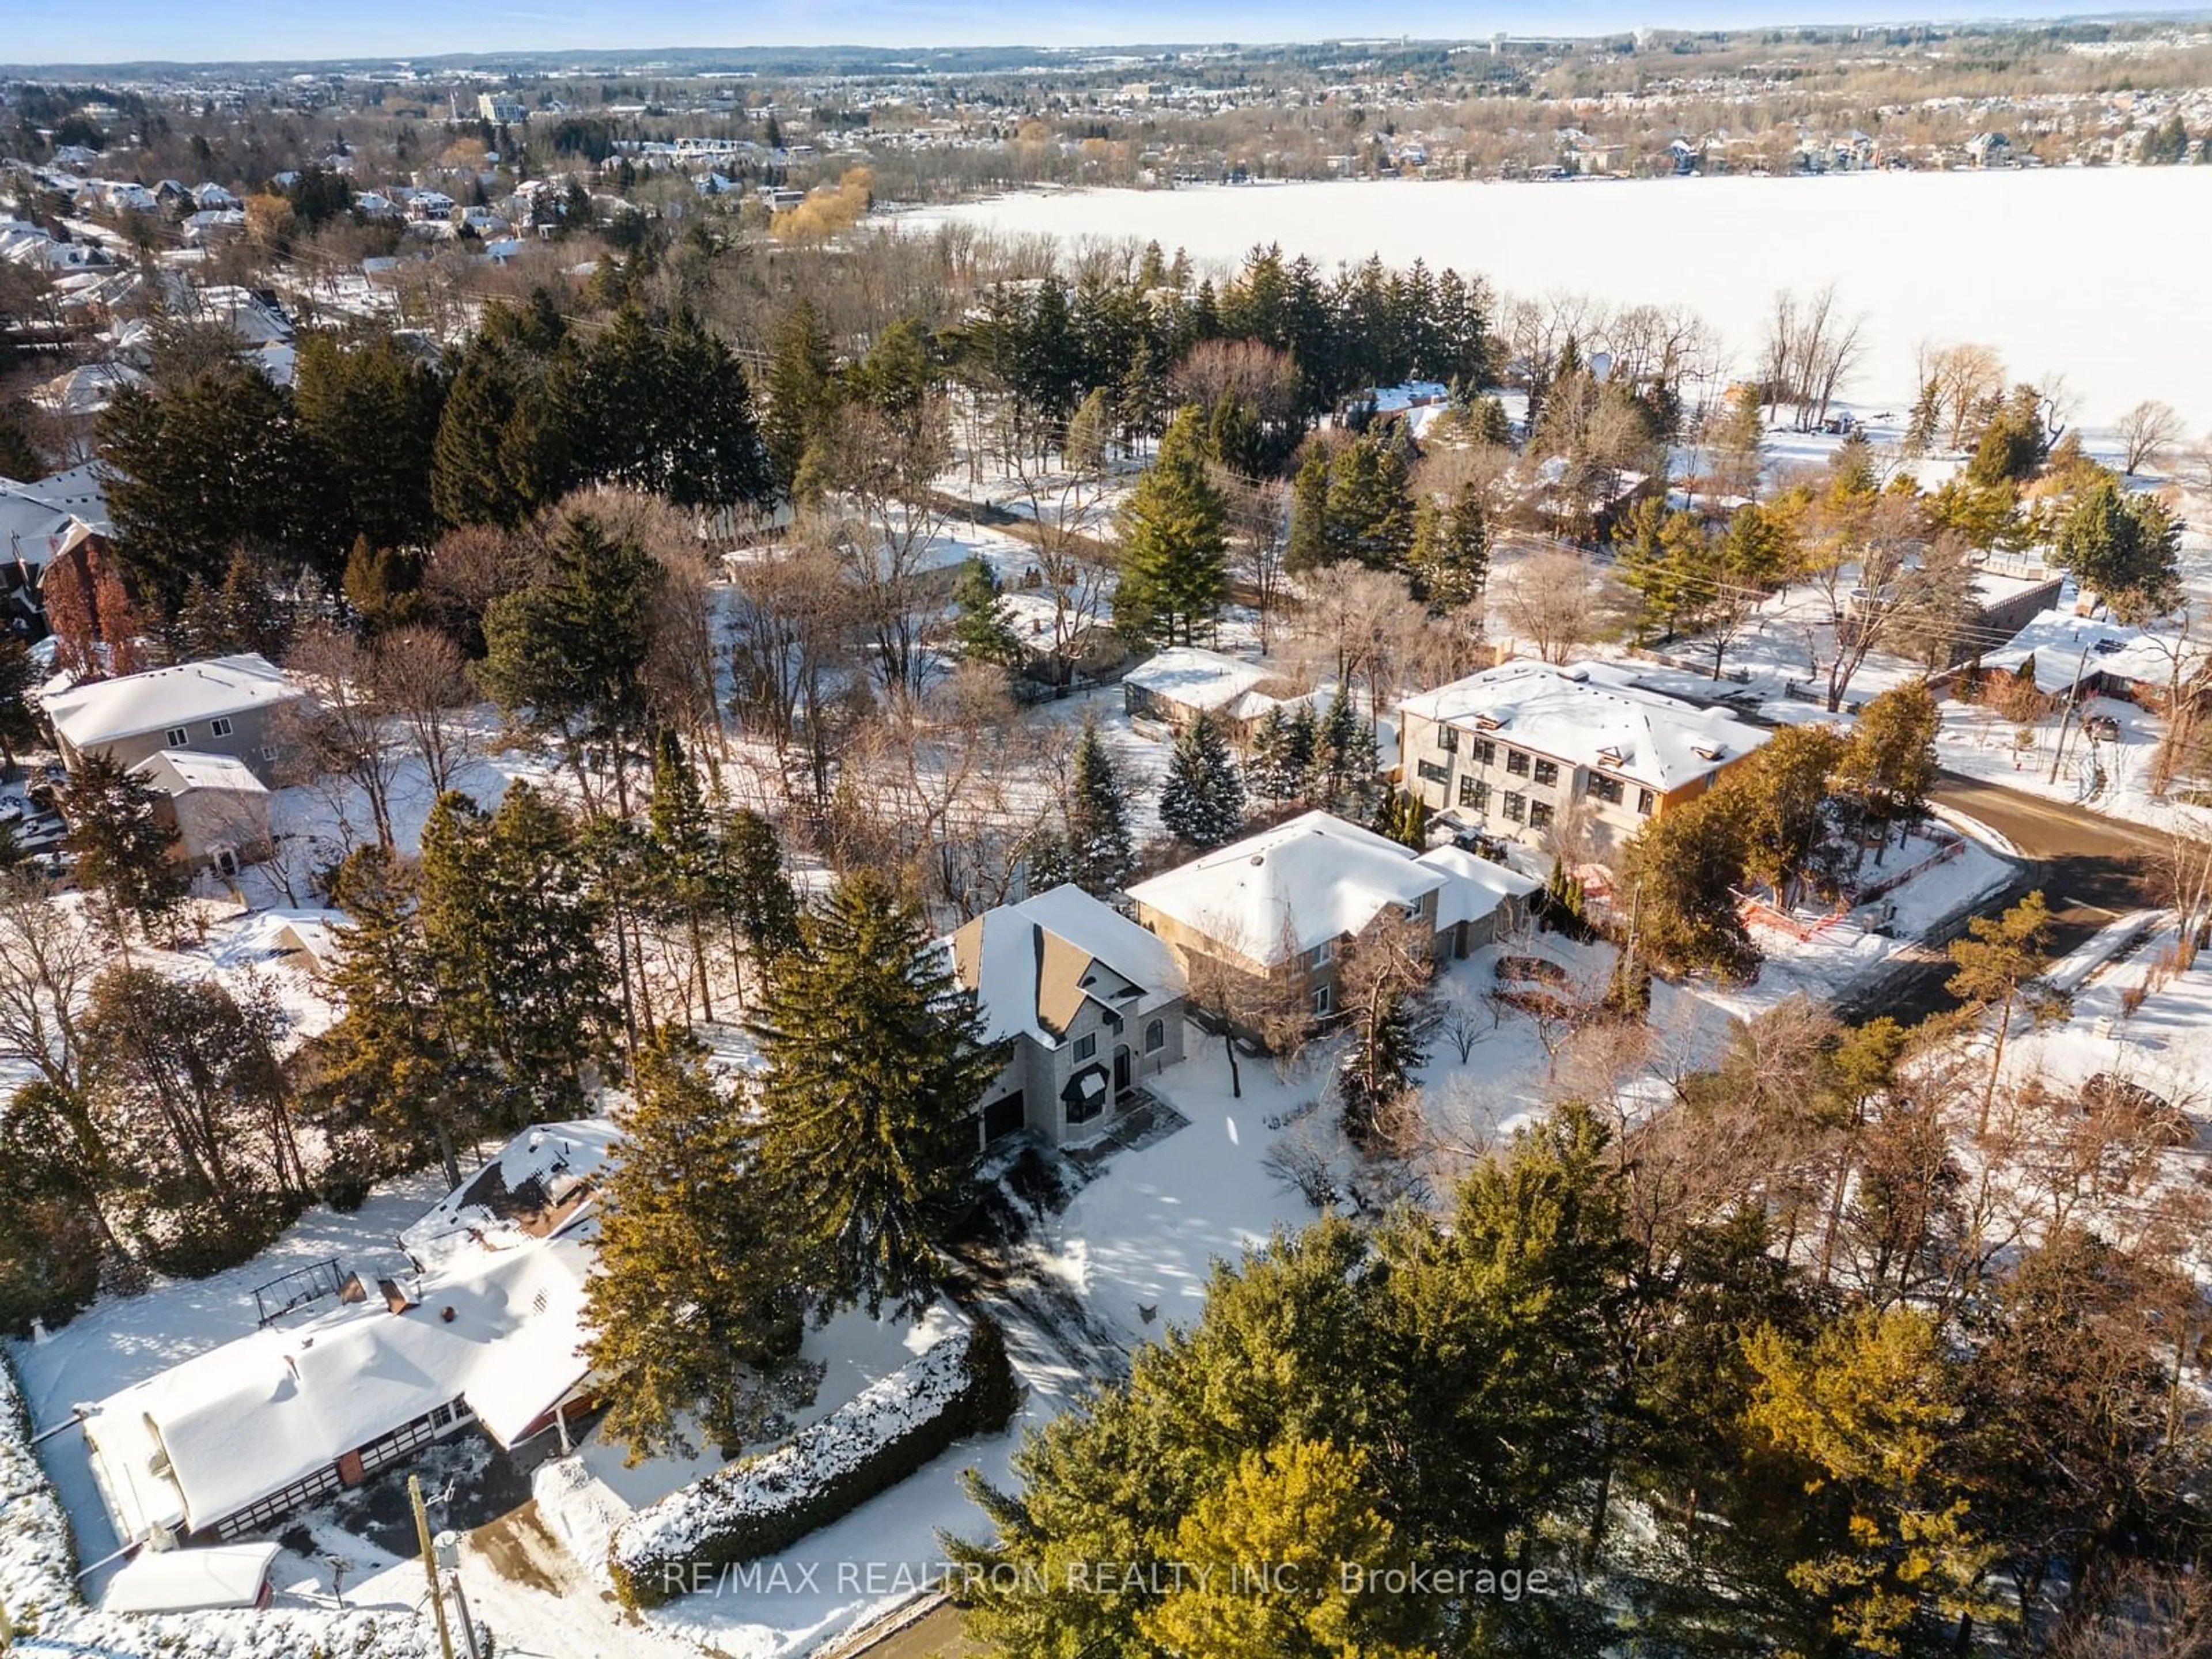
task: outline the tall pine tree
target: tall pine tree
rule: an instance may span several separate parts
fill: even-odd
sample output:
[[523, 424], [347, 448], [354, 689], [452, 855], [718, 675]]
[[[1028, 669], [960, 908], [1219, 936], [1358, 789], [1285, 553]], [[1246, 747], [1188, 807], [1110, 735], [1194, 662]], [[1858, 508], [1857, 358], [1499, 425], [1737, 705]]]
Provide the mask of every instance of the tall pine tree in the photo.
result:
[[1198, 629], [1214, 621], [1226, 594], [1226, 505], [1206, 473], [1203, 423], [1198, 409], [1188, 405], [1176, 415], [1162, 441], [1154, 463], [1124, 503], [1121, 516], [1121, 577], [1115, 599], [1115, 624], [1127, 635], [1170, 643], [1191, 643]]
[[1066, 810], [1069, 878], [1095, 896], [1117, 890], [1133, 867], [1125, 794], [1118, 774], [1098, 732], [1095, 720], [1086, 718], [1073, 756], [1070, 793]]
[[802, 1326], [789, 1235], [767, 1202], [756, 1122], [750, 1103], [724, 1096], [705, 1070], [705, 1048], [685, 1031], [662, 1027], [642, 1047], [631, 1085], [632, 1104], [620, 1115], [620, 1150], [600, 1198], [600, 1231], [585, 1304], [591, 1362], [611, 1378], [606, 1431], [626, 1445], [631, 1462], [673, 1450], [689, 1455], [682, 1425], [693, 1417], [725, 1457], [762, 1437], [776, 1409], [804, 1401], [787, 1385], [795, 1377], [805, 1396], [805, 1373], [787, 1368]]
[[835, 1304], [862, 1304], [874, 1317], [887, 1304], [910, 1316], [931, 1303], [944, 1270], [943, 1246], [973, 1200], [971, 1166], [980, 1141], [975, 1109], [1006, 1056], [986, 1039], [973, 994], [958, 986], [920, 907], [878, 871], [860, 870], [842, 882], [820, 910], [802, 919], [796, 945], [775, 960], [753, 1032], [761, 1051], [760, 1102], [768, 1129], [763, 1163], [779, 1188], [779, 1216], [812, 1258]]

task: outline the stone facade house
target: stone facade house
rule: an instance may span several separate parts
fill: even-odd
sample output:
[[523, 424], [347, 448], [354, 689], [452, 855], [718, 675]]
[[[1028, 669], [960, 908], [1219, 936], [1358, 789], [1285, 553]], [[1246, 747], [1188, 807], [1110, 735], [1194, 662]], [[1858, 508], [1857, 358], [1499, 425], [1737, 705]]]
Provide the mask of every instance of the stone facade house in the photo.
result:
[[1109, 1124], [1139, 1082], [1183, 1059], [1183, 981], [1177, 962], [1158, 939], [1071, 884], [1016, 903], [996, 908], [965, 923], [948, 941], [956, 978], [976, 994], [989, 1036], [1012, 1043], [1009, 1060], [980, 1103], [981, 1136], [986, 1145], [1026, 1128], [1052, 1146], [1087, 1138]]

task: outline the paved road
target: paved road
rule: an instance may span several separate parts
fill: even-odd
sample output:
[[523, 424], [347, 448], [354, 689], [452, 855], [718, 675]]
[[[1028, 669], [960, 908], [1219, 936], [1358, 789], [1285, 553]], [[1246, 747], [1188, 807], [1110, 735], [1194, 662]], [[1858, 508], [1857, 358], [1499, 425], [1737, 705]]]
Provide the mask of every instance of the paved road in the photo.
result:
[[[1937, 804], [1986, 826], [2017, 848], [2022, 869], [2014, 883], [1977, 908], [1980, 914], [1996, 915], [2029, 890], [2040, 888], [2053, 913], [2051, 952], [2058, 956], [2076, 948], [2119, 915], [2160, 902], [2156, 872], [2159, 862], [2172, 846], [2170, 836], [2061, 801], [1945, 772], [1932, 795]], [[1943, 988], [1953, 968], [1937, 947], [1892, 975], [1880, 988], [1849, 1000], [1841, 1011], [1850, 1018], [1863, 1020], [1885, 1012], [1909, 1023], [1957, 1005]]]

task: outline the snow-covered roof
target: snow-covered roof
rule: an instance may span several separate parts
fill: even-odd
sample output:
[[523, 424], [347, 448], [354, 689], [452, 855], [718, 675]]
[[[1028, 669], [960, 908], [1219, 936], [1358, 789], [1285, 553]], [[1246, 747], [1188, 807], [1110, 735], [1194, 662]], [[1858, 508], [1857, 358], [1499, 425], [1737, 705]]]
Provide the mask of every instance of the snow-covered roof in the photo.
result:
[[250, 794], [266, 794], [268, 789], [243, 761], [229, 756], [180, 750], [162, 750], [146, 758], [130, 770], [172, 796], [195, 790], [210, 789]]
[[1487, 917], [1507, 900], [1527, 899], [1544, 884], [1499, 863], [1455, 846], [1446, 845], [1420, 854], [1419, 862], [1445, 872], [1450, 878], [1439, 892], [1437, 926], [1441, 929]]
[[1159, 653], [1124, 676], [1126, 683], [1176, 705], [1198, 710], [1222, 711], [1271, 678], [1270, 672], [1259, 665], [1199, 647], [1174, 647]]
[[62, 555], [94, 529], [70, 509], [45, 495], [38, 483], [24, 484], [0, 477], [0, 556], [20, 560], [35, 571]]
[[121, 363], [94, 363], [77, 367], [40, 384], [31, 392], [32, 401], [50, 412], [71, 416], [90, 416], [106, 410], [121, 391], [146, 386], [148, 378], [137, 369]]
[[76, 685], [46, 697], [45, 708], [57, 732], [80, 750], [184, 725], [277, 704], [303, 696], [265, 656], [250, 653], [145, 671], [139, 673]]
[[1449, 872], [1419, 861], [1411, 848], [1317, 810], [1206, 855], [1128, 889], [1129, 897], [1141, 908], [1168, 917], [1252, 962], [1272, 967], [1291, 956], [1364, 928], [1387, 907], [1409, 908], [1453, 878]]
[[[556, 1185], [558, 1218], [539, 1231], [519, 1215], [499, 1216], [483, 1171], [408, 1232], [446, 1247], [398, 1291], [403, 1310], [394, 1312], [381, 1284], [300, 1324], [272, 1325], [192, 1358], [85, 1408], [85, 1428], [120, 1529], [136, 1540], [155, 1525], [204, 1528], [235, 1513], [449, 1403], [461, 1400], [493, 1438], [510, 1445], [590, 1374], [583, 1355], [585, 1289], [597, 1227], [596, 1206]], [[524, 1133], [487, 1166], [501, 1173], [538, 1170], [546, 1150], [562, 1144], [603, 1157], [613, 1126], [593, 1122], [542, 1126]], [[441, 1217], [460, 1231], [439, 1231]]]
[[1633, 674], [1595, 663], [1563, 667], [1516, 659], [1401, 702], [1401, 713], [1449, 725], [1580, 766], [1595, 769], [1665, 793], [1694, 782], [1768, 740], [1769, 732], [1721, 710], [1700, 708], [1633, 684]]
[[2118, 623], [2107, 617], [2087, 617], [2056, 608], [2042, 611], [1999, 650], [1982, 656], [1984, 670], [2016, 672], [2032, 659], [2036, 686], [2046, 696], [2070, 691], [2079, 679], [2103, 675], [2106, 678], [2162, 685], [2172, 677], [2178, 655], [2184, 677], [2212, 655], [2212, 646]]
[[514, 1138], [465, 1182], [400, 1235], [401, 1247], [425, 1267], [459, 1250], [510, 1249], [556, 1230], [599, 1179], [620, 1138], [617, 1126], [609, 1119], [589, 1119], [534, 1127]]
[[1158, 939], [1073, 884], [1065, 884], [1020, 902], [995, 908], [966, 924], [948, 941], [955, 973], [963, 985], [978, 993], [979, 1011], [992, 1042], [1026, 1037], [1051, 1047], [1061, 1042], [1083, 1002], [1096, 1001], [1116, 1016], [1146, 1013], [1182, 994], [1183, 977], [1172, 953]]
[[101, 1607], [104, 1612], [133, 1613], [174, 1613], [254, 1607], [270, 1586], [270, 1571], [282, 1547], [274, 1542], [225, 1545], [198, 1548], [144, 1551], [115, 1573], [102, 1593]]

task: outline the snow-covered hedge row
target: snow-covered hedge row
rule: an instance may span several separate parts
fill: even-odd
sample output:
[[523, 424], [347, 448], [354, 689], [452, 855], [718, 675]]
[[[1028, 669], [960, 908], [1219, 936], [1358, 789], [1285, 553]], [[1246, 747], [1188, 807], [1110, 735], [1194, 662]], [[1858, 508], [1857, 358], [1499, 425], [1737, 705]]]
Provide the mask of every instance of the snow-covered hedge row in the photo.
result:
[[916, 1359], [871, 1385], [854, 1400], [774, 1450], [698, 1480], [631, 1516], [613, 1536], [609, 1568], [621, 1600], [631, 1608], [659, 1605], [706, 1583], [718, 1568], [778, 1552], [907, 1477], [965, 1435], [1003, 1430], [1018, 1406], [1018, 1390], [998, 1326], [981, 1316], [970, 1328], [943, 1339]]
[[88, 1656], [157, 1653], [181, 1659], [431, 1659], [437, 1652], [435, 1636], [424, 1620], [414, 1614], [282, 1609], [229, 1611], [142, 1617], [106, 1614], [87, 1607], [76, 1595], [73, 1542], [64, 1509], [29, 1443], [28, 1420], [21, 1390], [3, 1346], [0, 1348], [0, 1595], [13, 1622], [26, 1650]]

